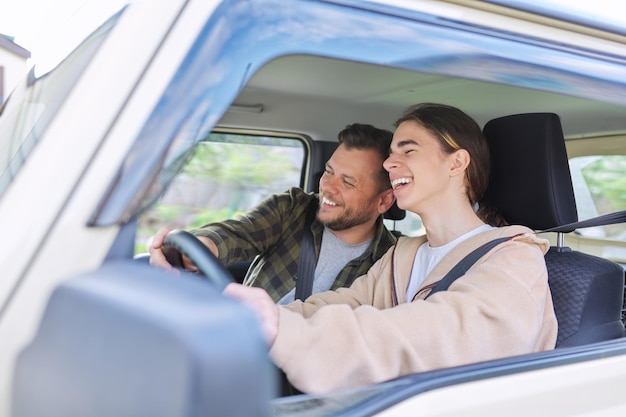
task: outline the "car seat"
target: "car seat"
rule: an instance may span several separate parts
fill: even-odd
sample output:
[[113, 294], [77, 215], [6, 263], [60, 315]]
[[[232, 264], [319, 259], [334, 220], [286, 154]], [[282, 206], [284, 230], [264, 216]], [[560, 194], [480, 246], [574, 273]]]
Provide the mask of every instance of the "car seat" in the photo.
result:
[[[480, 202], [480, 206], [496, 208], [508, 223], [524, 225], [537, 231], [577, 222], [577, 211], [562, 128], [559, 117], [552, 113], [529, 113], [502, 117], [489, 121], [484, 127], [483, 132], [489, 144], [492, 162], [490, 183], [485, 196]], [[624, 284], [624, 270], [617, 264], [608, 260], [576, 251], [563, 245], [563, 231], [557, 234], [556, 243], [545, 256], [554, 306], [559, 328], [556, 347], [576, 346], [625, 336], [622, 315]]]

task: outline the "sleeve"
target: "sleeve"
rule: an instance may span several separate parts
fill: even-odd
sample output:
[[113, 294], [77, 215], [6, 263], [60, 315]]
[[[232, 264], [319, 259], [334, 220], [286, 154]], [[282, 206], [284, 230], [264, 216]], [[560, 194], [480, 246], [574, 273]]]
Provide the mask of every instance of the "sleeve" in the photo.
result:
[[277, 244], [285, 233], [290, 233], [294, 222], [303, 221], [310, 200], [304, 192], [297, 188], [292, 188], [283, 193], [271, 195], [250, 211], [233, 219], [212, 223], [190, 231], [193, 235], [208, 237], [218, 246], [219, 260], [226, 265], [239, 261], [250, 260]]
[[284, 370], [292, 384], [303, 391], [313, 393], [379, 382], [407, 374], [532, 352], [544, 333], [543, 327], [549, 289], [547, 285], [547, 273], [542, 251], [536, 246], [518, 242], [507, 242], [494, 250], [471, 268], [462, 279], [457, 280], [448, 290], [434, 295], [427, 300], [419, 300], [391, 308], [381, 309], [368, 305], [337, 304], [318, 309], [308, 317], [281, 307], [279, 315], [279, 333], [269, 353], [277, 366]]

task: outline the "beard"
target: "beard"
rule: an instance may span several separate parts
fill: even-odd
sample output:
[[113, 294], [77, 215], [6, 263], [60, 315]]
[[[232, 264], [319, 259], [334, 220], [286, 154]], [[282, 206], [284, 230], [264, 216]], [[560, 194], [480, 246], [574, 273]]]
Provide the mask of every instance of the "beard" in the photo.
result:
[[327, 220], [321, 219], [319, 216], [320, 214], [318, 209], [317, 220], [330, 230], [335, 231], [341, 231], [364, 224], [371, 220], [374, 216], [377, 217], [379, 213], [373, 214], [371, 209], [368, 204], [367, 206], [356, 209], [345, 209], [340, 215], [333, 219]]

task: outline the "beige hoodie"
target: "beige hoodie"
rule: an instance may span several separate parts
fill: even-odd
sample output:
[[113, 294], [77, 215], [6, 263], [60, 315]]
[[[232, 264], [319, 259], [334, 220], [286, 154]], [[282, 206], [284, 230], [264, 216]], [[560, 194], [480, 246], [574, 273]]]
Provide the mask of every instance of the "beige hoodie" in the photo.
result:
[[[316, 393], [379, 382], [408, 374], [551, 349], [556, 345], [557, 324], [547, 280], [547, 271], [543, 256], [549, 248], [548, 241], [534, 235], [530, 229], [520, 226], [509, 226], [486, 231], [463, 242], [449, 252], [426, 278], [414, 301], [407, 303], [405, 296], [415, 255], [419, 246], [426, 241], [425, 237], [401, 238], [365, 275], [360, 277], [349, 287], [313, 295], [306, 300], [279, 307], [279, 326], [278, 335], [270, 351], [274, 363], [282, 369], [295, 387], [305, 392]], [[431, 286], [438, 281], [470, 251], [495, 238], [516, 235], [513, 239], [497, 246], [480, 259], [445, 291], [439, 292], [425, 300]]]

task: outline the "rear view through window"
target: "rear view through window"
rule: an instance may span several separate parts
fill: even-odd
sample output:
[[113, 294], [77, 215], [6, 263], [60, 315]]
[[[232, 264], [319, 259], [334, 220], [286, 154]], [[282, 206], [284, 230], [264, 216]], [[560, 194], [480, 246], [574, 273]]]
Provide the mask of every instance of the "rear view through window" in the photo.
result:
[[206, 140], [198, 144], [192, 156], [174, 180], [158, 204], [140, 217], [135, 253], [147, 251], [147, 240], [163, 226], [185, 229], [196, 228], [211, 222], [229, 219], [252, 208], [271, 194], [282, 192], [292, 186], [300, 186], [305, 158], [304, 142], [299, 139], [231, 133], [215, 133], [209, 135]]
[[[576, 201], [580, 219], [584, 219], [626, 209], [626, 156], [620, 155], [609, 155], [605, 156], [587, 156], [574, 158], [570, 160], [571, 171], [575, 188]], [[626, 224], [620, 224], [579, 230], [584, 236], [596, 237], [619, 240], [626, 240]]]
[[[570, 166], [577, 206], [579, 219], [581, 220], [622, 210], [626, 210], [626, 155], [595, 155], [570, 158]], [[617, 242], [626, 242], [626, 223], [605, 226], [585, 228], [577, 231], [584, 238], [601, 240], [605, 241], [604, 255], [622, 263], [626, 263], [626, 248], [617, 246]], [[614, 241], [616, 245], [610, 245]]]

